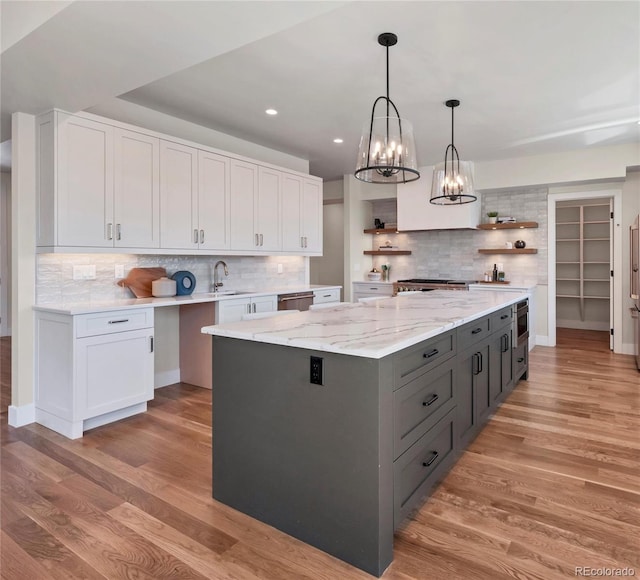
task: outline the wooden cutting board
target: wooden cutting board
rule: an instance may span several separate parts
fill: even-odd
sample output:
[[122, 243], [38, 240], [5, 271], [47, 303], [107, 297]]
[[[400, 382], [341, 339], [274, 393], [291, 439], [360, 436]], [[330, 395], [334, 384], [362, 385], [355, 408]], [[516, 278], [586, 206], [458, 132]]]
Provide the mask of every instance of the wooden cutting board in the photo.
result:
[[129, 288], [136, 298], [143, 298], [152, 297], [152, 282], [167, 275], [166, 269], [162, 267], [152, 267], [150, 268], [132, 268], [127, 277], [119, 281], [118, 285]]

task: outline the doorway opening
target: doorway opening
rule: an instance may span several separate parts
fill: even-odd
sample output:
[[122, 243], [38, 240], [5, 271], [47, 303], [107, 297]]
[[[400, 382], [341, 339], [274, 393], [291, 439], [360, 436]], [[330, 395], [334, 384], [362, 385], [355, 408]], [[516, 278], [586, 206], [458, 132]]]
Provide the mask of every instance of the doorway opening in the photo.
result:
[[555, 346], [557, 329], [568, 329], [600, 332], [609, 343], [610, 350], [620, 351], [621, 341], [614, 331], [621, 328], [621, 246], [620, 227], [616, 220], [621, 204], [621, 191], [607, 190], [576, 193], [550, 194], [548, 202], [549, 236], [549, 275], [548, 304], [549, 346]]

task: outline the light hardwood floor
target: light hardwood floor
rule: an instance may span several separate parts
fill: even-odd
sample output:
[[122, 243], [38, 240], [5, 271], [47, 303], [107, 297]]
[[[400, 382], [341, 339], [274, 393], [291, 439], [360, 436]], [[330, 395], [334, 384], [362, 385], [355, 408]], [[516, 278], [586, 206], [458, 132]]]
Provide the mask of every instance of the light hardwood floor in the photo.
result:
[[[606, 568], [632, 567], [640, 575], [640, 493], [639, 454], [640, 376], [631, 357], [609, 353], [606, 334], [559, 332], [558, 348], [536, 347], [531, 355], [529, 381], [521, 382], [421, 509], [402, 525], [395, 535], [394, 561], [383, 577], [387, 579], [553, 579], [575, 577], [575, 567]], [[211, 392], [182, 384], [158, 390], [148, 413], [94, 430], [73, 442], [37, 425], [12, 430], [2, 414], [0, 423], [2, 471], [1, 521], [2, 579], [93, 578], [356, 579], [370, 576], [211, 499]]]

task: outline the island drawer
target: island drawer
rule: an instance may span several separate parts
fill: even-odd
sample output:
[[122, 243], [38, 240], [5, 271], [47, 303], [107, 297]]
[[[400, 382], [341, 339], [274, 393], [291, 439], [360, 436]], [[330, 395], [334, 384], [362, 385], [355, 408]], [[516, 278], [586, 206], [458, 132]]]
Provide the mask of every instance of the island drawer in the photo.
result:
[[455, 374], [455, 357], [433, 369], [423, 374], [394, 392], [394, 458], [397, 458], [438, 422], [455, 404], [454, 396]]
[[452, 409], [430, 430], [401, 456], [394, 463], [394, 527], [398, 526], [402, 521], [445, 472], [452, 463], [454, 456], [454, 423], [455, 409]]
[[513, 315], [512, 306], [504, 308], [490, 316], [490, 329], [492, 333], [498, 330], [511, 324], [513, 319]]
[[461, 352], [472, 346], [488, 336], [491, 332], [490, 321], [490, 316], [486, 316], [457, 328], [457, 336], [458, 348]]
[[313, 304], [317, 304], [335, 302], [340, 302], [340, 288], [332, 288], [334, 289], [322, 290], [314, 290]]
[[394, 357], [395, 378], [394, 385], [395, 390], [411, 381], [418, 376], [451, 357], [455, 354], [456, 348], [455, 331], [450, 331], [418, 344], [414, 347], [403, 350]]
[[146, 328], [152, 328], [154, 325], [154, 308], [136, 308], [127, 310], [113, 311], [108, 311], [79, 315], [76, 316], [76, 338], [80, 338], [128, 331]]
[[522, 344], [518, 345], [512, 352], [513, 357], [512, 361], [513, 367], [513, 376], [516, 382], [525, 371], [527, 367], [528, 361], [528, 341], [525, 340]]

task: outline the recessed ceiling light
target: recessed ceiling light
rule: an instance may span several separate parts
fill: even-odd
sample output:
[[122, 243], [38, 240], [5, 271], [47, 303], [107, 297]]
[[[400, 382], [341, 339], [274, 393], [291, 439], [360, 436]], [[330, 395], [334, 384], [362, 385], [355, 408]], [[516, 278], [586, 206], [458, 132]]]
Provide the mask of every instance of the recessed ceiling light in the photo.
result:
[[269, 115], [277, 115], [278, 113], [278, 111], [272, 108], [269, 108], [265, 110], [265, 113]]
[[343, 143], [343, 139], [341, 138], [337, 138], [333, 139], [333, 142], [337, 144], [339, 144]]

